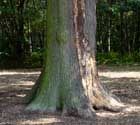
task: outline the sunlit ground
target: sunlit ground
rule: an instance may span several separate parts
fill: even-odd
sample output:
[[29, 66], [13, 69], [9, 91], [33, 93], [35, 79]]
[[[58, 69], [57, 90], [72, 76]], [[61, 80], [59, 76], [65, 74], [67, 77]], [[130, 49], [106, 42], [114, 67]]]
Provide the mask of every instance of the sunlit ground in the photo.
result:
[[111, 71], [113, 72], [109, 71], [107, 72], [101, 72], [99, 73], [100, 75], [101, 76], [109, 78], [125, 78], [123, 77], [128, 78], [135, 78], [139, 80], [140, 78], [140, 70], [139, 72], [137, 71], [138, 72], [134, 71], [126, 71], [122, 72], [124, 71], [117, 72], [113, 71], [115, 72]]
[[[96, 124], [97, 125], [139, 125], [140, 123], [140, 70], [134, 70], [131, 66], [131, 70], [124, 68], [123, 72], [123, 67], [119, 68], [111, 68], [106, 67], [104, 70], [104, 68], [99, 70], [99, 72], [100, 78], [103, 84], [107, 88], [113, 93], [118, 96], [125, 106], [124, 110], [122, 112], [116, 113], [104, 111], [97, 111], [97, 117], [90, 120], [83, 119], [71, 117], [63, 117], [60, 115], [55, 115], [38, 112], [30, 112], [25, 110], [25, 105], [23, 104], [23, 100], [25, 96], [30, 90], [34, 83], [37, 79], [40, 73], [40, 71], [31, 71], [23, 70], [25, 71], [20, 70], [12, 71], [0, 71], [0, 125], [5, 125], [9, 124], [18, 125], [38, 125], [42, 124], [53, 125], [94, 125], [95, 122]], [[140, 69], [139, 66], [138, 69]]]
[[45, 124], [58, 123], [60, 122], [61, 124], [61, 120], [57, 119], [58, 118], [54, 118], [48, 117], [50, 118], [42, 118], [36, 119], [33, 121], [29, 120], [21, 122], [18, 123], [21, 125], [25, 125], [26, 124], [30, 125], [41, 124]]

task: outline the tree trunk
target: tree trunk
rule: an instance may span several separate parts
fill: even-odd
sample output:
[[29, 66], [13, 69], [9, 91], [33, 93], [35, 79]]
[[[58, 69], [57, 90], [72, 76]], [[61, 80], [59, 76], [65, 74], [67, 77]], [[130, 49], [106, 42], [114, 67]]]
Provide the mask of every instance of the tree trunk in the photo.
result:
[[47, 13], [47, 35], [45, 47], [46, 48], [46, 52], [44, 64], [44, 68], [39, 78], [28, 97], [28, 105], [27, 109], [32, 110], [38, 110], [52, 112], [62, 111], [63, 113], [82, 116], [87, 117], [92, 117], [94, 113], [94, 109], [98, 109], [102, 108], [115, 111], [122, 105], [109, 94], [105, 91], [100, 83], [96, 67], [95, 52], [96, 46], [95, 42], [96, 24], [96, 4], [95, 0], [48, 0]]

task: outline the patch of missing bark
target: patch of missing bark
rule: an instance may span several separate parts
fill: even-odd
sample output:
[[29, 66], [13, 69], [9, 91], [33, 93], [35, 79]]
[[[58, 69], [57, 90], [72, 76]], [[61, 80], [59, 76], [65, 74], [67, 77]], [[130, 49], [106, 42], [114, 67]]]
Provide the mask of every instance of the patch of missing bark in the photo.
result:
[[75, 37], [77, 51], [79, 63], [80, 70], [82, 81], [83, 86], [85, 89], [85, 93], [86, 95], [89, 99], [90, 100], [93, 94], [92, 89], [93, 88], [93, 84], [96, 80], [96, 75], [97, 77], [96, 70], [96, 64], [94, 55], [91, 53], [91, 49], [89, 41], [84, 32], [85, 20], [86, 16], [85, 15], [85, 0], [74, 0], [74, 23], [76, 38]]
[[[99, 79], [98, 74], [96, 67], [95, 52], [94, 54], [92, 49], [91, 51], [91, 48], [92, 44], [90, 40], [89, 42], [88, 34], [86, 34], [84, 30], [85, 26], [85, 22], [88, 17], [88, 15], [86, 15], [86, 9], [88, 8], [85, 8], [87, 3], [86, 4], [85, 0], [73, 0], [74, 4], [74, 11], [73, 9], [74, 15], [75, 41], [77, 52], [79, 63], [80, 73], [82, 81], [83, 88], [85, 89], [85, 94], [87, 97], [91, 105], [93, 105], [93, 108], [98, 109], [103, 109], [112, 111], [116, 111], [117, 110], [122, 106], [120, 102], [116, 99], [114, 99], [113, 95], [109, 93], [106, 91], [105, 90], [101, 84]], [[94, 33], [93, 35], [95, 35]]]

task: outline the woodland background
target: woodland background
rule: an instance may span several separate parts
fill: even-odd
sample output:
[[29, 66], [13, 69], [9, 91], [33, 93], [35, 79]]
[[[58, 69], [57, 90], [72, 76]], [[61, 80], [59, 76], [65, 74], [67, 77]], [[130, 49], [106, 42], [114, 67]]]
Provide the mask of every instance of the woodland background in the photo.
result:
[[[43, 54], [44, 50], [43, 46], [45, 38], [45, 30], [47, 30], [45, 23], [47, 20], [45, 16], [47, 3], [46, 0], [5, 0], [1, 0], [0, 3], [0, 68], [34, 68], [41, 67], [43, 62]], [[96, 36], [97, 42], [97, 64], [122, 65], [140, 65], [140, 0], [98, 0], [97, 7], [97, 32]]]

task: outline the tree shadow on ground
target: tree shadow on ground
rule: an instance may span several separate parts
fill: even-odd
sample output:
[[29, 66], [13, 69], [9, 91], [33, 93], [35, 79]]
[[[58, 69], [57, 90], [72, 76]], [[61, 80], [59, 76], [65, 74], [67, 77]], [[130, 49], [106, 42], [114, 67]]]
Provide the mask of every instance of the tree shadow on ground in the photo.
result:
[[116, 95], [120, 97], [122, 101], [126, 104], [132, 104], [123, 112], [115, 113], [103, 111], [97, 111], [97, 116], [91, 120], [87, 119], [83, 119], [74, 117], [61, 116], [60, 114], [51, 114], [40, 112], [34, 112], [26, 111], [25, 109], [26, 105], [23, 102], [25, 96], [30, 90], [37, 79], [40, 73], [35, 73], [33, 72], [28, 74], [27, 72], [25, 73], [18, 72], [12, 74], [12, 73], [8, 75], [8, 73], [0, 75], [0, 124], [7, 125], [5, 124], [22, 125], [38, 125], [42, 124], [53, 125], [102, 125], [136, 125], [140, 124], [140, 105], [139, 107], [140, 101], [140, 80], [133, 78], [115, 78], [103, 77], [102, 75], [101, 79], [104, 85], [111, 91]]

